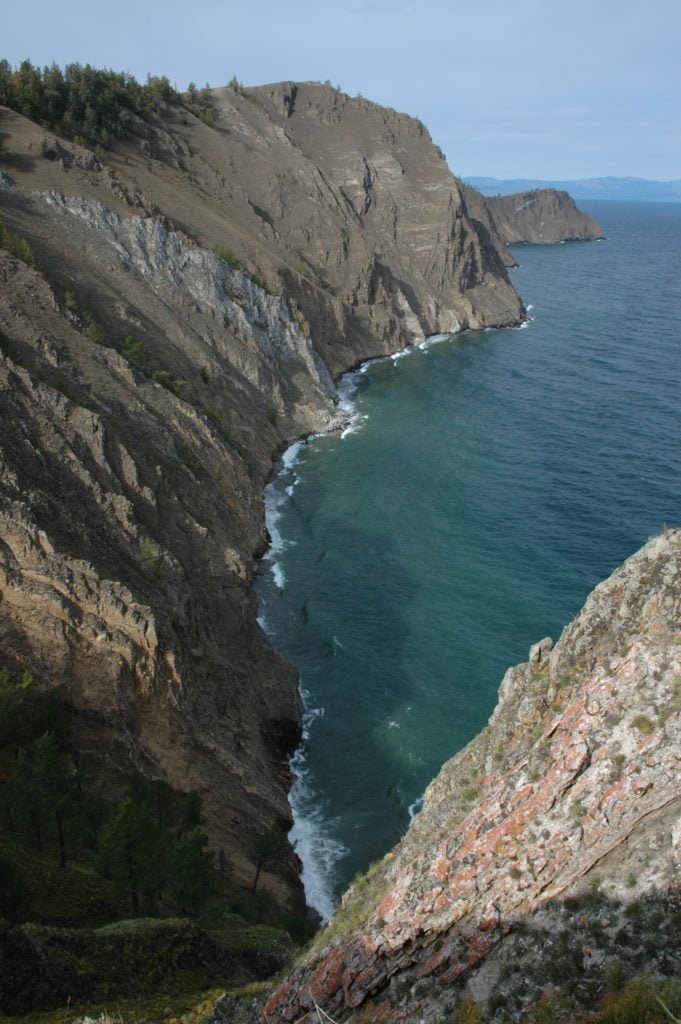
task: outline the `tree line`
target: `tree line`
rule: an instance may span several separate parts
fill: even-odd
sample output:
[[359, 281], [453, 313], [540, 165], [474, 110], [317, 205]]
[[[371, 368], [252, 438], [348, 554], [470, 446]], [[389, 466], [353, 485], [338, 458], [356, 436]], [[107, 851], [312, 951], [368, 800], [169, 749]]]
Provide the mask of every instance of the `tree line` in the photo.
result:
[[182, 97], [171, 85], [167, 76], [148, 76], [146, 84], [141, 84], [130, 74], [73, 63], [62, 69], [55, 64], [39, 68], [26, 59], [15, 69], [3, 58], [0, 62], [0, 102], [59, 135], [90, 146], [100, 145], [106, 148], [116, 138], [122, 137], [133, 131], [136, 117], [145, 117], [159, 109], [163, 102], [180, 103]]

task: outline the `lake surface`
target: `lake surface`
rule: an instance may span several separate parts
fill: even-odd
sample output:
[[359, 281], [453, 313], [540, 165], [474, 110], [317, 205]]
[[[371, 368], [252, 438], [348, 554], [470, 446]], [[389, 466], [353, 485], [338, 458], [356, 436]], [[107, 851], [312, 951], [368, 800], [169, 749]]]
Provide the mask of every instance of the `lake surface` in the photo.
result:
[[510, 273], [533, 318], [523, 329], [471, 332], [368, 366], [342, 383], [354, 411], [353, 429], [293, 447], [267, 493], [268, 523], [273, 540], [258, 583], [262, 619], [274, 647], [297, 665], [307, 708], [305, 742], [293, 759], [298, 778], [292, 794], [296, 823], [292, 837], [303, 860], [307, 899], [327, 916], [350, 878], [384, 853], [403, 833], [425, 787], [442, 765], [487, 723], [505, 668], [526, 659], [529, 646], [548, 634], [556, 639], [594, 586], [661, 527], [681, 523], [681, 205], [610, 203], [583, 204], [604, 225], [607, 241], [550, 246], [513, 246], [519, 267]]

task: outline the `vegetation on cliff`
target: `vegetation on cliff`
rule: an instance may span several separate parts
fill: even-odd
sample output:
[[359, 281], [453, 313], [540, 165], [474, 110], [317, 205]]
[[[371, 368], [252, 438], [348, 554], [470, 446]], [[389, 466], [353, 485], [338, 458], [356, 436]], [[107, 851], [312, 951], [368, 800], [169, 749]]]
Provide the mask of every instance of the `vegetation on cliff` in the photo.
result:
[[[74, 712], [57, 690], [42, 690], [28, 673], [16, 677], [6, 669], [0, 670], [0, 763], [2, 770], [0, 833], [6, 851], [17, 850], [16, 862], [5, 852], [4, 857], [19, 873], [27, 851], [61, 869], [72, 863], [91, 869], [110, 884], [119, 908], [135, 915], [160, 911], [196, 916], [210, 896], [213, 859], [206, 851], [207, 838], [200, 828], [201, 802], [198, 792], [180, 794], [161, 781], [149, 781], [140, 776], [117, 780], [103, 763], [79, 749], [70, 723]], [[11, 918], [23, 920], [28, 910], [16, 899], [16, 888]], [[33, 885], [26, 885], [26, 895], [34, 902], [41, 897]], [[5, 908], [12, 892], [1, 890], [0, 905]], [[88, 921], [98, 917], [94, 907], [87, 916]]]
[[[201, 799], [197, 792], [179, 793], [160, 780], [148, 780], [139, 774], [123, 777], [95, 755], [80, 750], [73, 727], [74, 711], [61, 691], [44, 689], [27, 673], [19, 675], [0, 669], [0, 943], [0, 1013], [18, 1013], [78, 1002], [151, 996], [162, 986], [166, 998], [222, 984], [242, 983], [278, 970], [291, 954], [291, 932], [300, 940], [308, 933], [305, 922], [288, 914], [268, 888], [246, 890], [234, 881], [231, 862], [223, 851], [210, 855], [201, 825]], [[278, 842], [263, 833], [253, 854], [258, 875]]]
[[[62, 69], [55, 64], [40, 69], [25, 59], [16, 70], [4, 58], [0, 63], [0, 102], [47, 129], [65, 137], [92, 146], [108, 146], [113, 139], [124, 136], [134, 129], [135, 119], [156, 111], [162, 102], [179, 102], [180, 96], [172, 87], [167, 77], [149, 77], [143, 86], [131, 75], [74, 63]], [[48, 145], [44, 155], [50, 155]]]

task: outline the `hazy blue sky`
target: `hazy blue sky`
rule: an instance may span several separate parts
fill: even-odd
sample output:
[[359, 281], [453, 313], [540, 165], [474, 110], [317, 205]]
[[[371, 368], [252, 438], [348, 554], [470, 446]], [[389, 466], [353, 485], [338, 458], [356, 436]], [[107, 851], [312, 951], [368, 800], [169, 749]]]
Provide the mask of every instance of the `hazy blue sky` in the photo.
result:
[[0, 55], [15, 63], [27, 56], [35, 63], [80, 61], [127, 71], [143, 79], [147, 73], [167, 75], [182, 89], [191, 81], [222, 86], [234, 75], [248, 85], [283, 80], [330, 80], [352, 95], [357, 93], [422, 118], [457, 174], [567, 178], [613, 174], [665, 179], [681, 178], [681, 0], [351, 0], [331, 3], [326, 0], [115, 0], [106, 4], [84, 0], [21, 0], [4, 6], [0, 31]]

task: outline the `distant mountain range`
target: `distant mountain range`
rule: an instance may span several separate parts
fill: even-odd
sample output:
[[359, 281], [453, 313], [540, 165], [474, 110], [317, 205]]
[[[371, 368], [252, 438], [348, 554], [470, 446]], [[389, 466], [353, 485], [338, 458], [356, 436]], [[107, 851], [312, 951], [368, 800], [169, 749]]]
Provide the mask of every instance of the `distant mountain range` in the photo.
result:
[[573, 180], [558, 180], [510, 179], [502, 180], [490, 177], [466, 177], [465, 181], [485, 195], [505, 195], [517, 192], [540, 188], [553, 188], [567, 191], [576, 200], [617, 200], [659, 202], [681, 202], [681, 180], [665, 181], [656, 181], [633, 177], [603, 177]]

